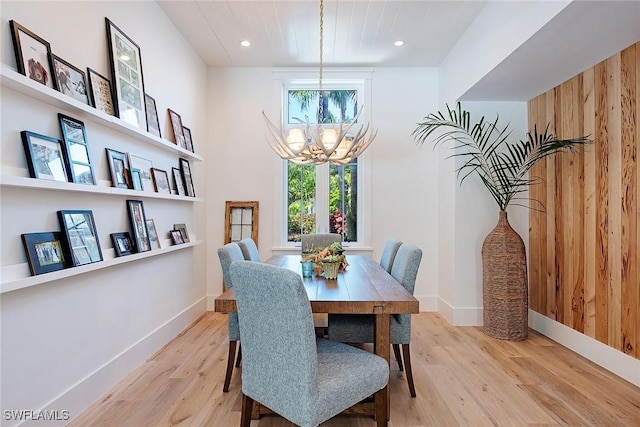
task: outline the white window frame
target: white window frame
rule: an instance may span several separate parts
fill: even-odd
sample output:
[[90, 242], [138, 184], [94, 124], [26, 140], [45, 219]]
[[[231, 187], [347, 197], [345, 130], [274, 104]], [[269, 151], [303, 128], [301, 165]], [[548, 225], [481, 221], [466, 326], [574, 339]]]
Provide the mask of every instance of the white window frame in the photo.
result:
[[[372, 70], [324, 70], [323, 77], [323, 90], [357, 90], [358, 109], [363, 111], [359, 118], [359, 123], [371, 122], [372, 105], [371, 86]], [[358, 215], [358, 241], [345, 243], [346, 247], [354, 249], [370, 247], [371, 197], [371, 186], [370, 161], [366, 151], [358, 157], [358, 199], [357, 203]], [[290, 70], [275, 73], [276, 81], [282, 95], [282, 111], [281, 124], [285, 133], [296, 124], [288, 124], [288, 90], [318, 90], [318, 71], [302, 70]], [[288, 242], [287, 217], [288, 219], [287, 180], [287, 161], [283, 159], [281, 170], [280, 213], [280, 244], [283, 249], [300, 249], [300, 242]], [[329, 206], [329, 185], [316, 185], [316, 214], [320, 212], [317, 206]], [[329, 232], [329, 215], [316, 215], [316, 233], [325, 233]], [[316, 167], [316, 183], [323, 182], [329, 183], [329, 164], [324, 164]]]

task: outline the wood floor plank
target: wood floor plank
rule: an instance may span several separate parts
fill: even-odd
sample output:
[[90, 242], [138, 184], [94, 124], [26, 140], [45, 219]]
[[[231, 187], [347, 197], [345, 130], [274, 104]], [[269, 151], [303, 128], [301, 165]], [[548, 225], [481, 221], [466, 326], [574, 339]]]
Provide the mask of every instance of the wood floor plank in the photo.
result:
[[[530, 330], [529, 339], [523, 342], [499, 341], [484, 335], [480, 327], [454, 327], [436, 313], [420, 313], [412, 318], [412, 364], [417, 397], [410, 398], [405, 376], [392, 358], [390, 388], [392, 403], [389, 427], [446, 426], [598, 426], [640, 426], [640, 389], [534, 331]], [[153, 426], [226, 427], [239, 425], [241, 405], [241, 368], [234, 369], [229, 393], [222, 393], [227, 351], [227, 315], [208, 312], [81, 414], [74, 414], [69, 427]], [[377, 425], [371, 416], [340, 415], [324, 423], [321, 427], [372, 427]], [[291, 423], [276, 415], [267, 415], [251, 422], [251, 427], [293, 427]]]

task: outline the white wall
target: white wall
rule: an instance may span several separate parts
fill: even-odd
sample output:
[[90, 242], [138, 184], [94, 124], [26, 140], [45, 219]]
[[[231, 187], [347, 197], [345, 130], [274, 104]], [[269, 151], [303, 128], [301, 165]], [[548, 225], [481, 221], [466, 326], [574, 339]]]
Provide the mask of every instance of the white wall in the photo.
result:
[[[0, 304], [2, 358], [1, 410], [69, 410], [74, 417], [204, 312], [206, 308], [205, 291], [204, 245], [2, 294]], [[206, 152], [206, 68], [154, 2], [1, 2], [2, 62], [6, 68], [16, 69], [8, 22], [11, 18], [51, 43], [53, 53], [82, 69], [89, 67], [110, 77], [104, 18], [108, 17], [141, 47], [146, 91], [156, 99], [163, 136], [168, 137], [167, 107], [180, 112], [185, 125], [191, 127], [197, 152]], [[27, 262], [20, 238], [21, 233], [59, 230], [55, 211], [63, 209], [91, 209], [94, 214], [102, 248], [111, 249], [110, 233], [129, 229], [125, 198], [84, 193], [19, 189], [3, 187], [1, 213], [1, 267]], [[17, 170], [26, 175], [26, 163], [19, 132], [25, 130], [60, 137], [57, 119], [58, 111], [74, 117], [73, 111], [64, 111], [3, 87], [1, 102], [2, 174]], [[155, 166], [169, 171], [178, 164], [178, 155], [133, 141], [117, 131], [89, 120], [85, 120], [92, 159], [98, 180], [109, 180], [104, 147], [130, 151], [153, 160]], [[165, 202], [159, 199], [144, 199], [147, 217], [154, 219], [163, 238], [174, 223], [187, 223], [193, 237], [203, 238], [205, 227], [204, 203]], [[196, 180], [196, 195], [205, 195], [204, 162], [192, 162]]]

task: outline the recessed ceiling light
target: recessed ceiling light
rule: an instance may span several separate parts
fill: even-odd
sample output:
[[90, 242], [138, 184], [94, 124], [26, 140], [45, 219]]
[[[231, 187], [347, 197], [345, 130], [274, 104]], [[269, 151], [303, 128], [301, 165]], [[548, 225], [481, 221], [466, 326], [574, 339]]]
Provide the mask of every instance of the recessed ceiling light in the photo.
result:
[[394, 46], [398, 46], [396, 47], [402, 46], [404, 45], [404, 41], [402, 40], [398, 40], [394, 42]]
[[247, 40], [244, 40], [240, 42], [241, 46], [245, 47], [249, 47], [251, 44], [251, 42]]

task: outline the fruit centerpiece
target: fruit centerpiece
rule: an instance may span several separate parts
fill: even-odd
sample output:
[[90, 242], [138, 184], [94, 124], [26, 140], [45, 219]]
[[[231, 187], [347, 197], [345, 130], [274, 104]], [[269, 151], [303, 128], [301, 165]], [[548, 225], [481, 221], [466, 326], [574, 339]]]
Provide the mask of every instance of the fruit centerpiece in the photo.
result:
[[314, 263], [314, 271], [316, 275], [325, 274], [326, 279], [335, 279], [337, 276], [337, 272], [346, 270], [348, 263], [344, 254], [343, 255], [344, 250], [340, 242], [336, 242], [325, 248], [317, 248], [311, 253], [307, 253], [303, 254], [302, 262], [311, 261]]

